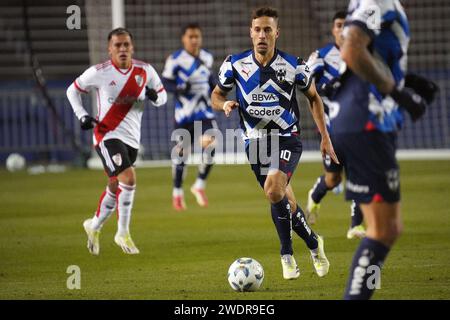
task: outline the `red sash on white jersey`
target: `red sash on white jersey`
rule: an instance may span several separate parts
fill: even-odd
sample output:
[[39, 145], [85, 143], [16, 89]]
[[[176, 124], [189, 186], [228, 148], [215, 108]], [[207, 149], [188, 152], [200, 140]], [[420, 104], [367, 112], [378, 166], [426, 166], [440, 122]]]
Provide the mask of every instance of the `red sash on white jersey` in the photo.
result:
[[136, 66], [134, 66], [133, 70], [127, 81], [115, 101], [106, 114], [102, 121], [97, 124], [94, 129], [95, 140], [97, 145], [101, 142], [107, 133], [117, 128], [117, 127], [126, 116], [131, 109], [138, 98], [147, 81], [147, 76], [144, 69]]

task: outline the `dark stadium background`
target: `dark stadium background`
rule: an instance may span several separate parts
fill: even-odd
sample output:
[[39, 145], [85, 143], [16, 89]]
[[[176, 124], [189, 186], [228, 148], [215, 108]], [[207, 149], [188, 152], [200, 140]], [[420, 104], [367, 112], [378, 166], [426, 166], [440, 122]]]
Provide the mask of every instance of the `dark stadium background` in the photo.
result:
[[[2, 29], [0, 55], [0, 162], [12, 151], [25, 153], [28, 161], [54, 162], [74, 160], [77, 155], [70, 139], [77, 139], [82, 146], [90, 143], [90, 133], [80, 131], [64, 93], [68, 85], [90, 65], [107, 60], [105, 38], [111, 27], [111, 2], [107, 0], [67, 0], [19, 1], [5, 0], [0, 3], [0, 25]], [[166, 56], [180, 47], [180, 27], [186, 23], [196, 21], [202, 26], [204, 34], [204, 46], [215, 54], [215, 71], [227, 55], [248, 49], [250, 44], [249, 31], [250, 11], [267, 1], [185, 1], [173, 0], [157, 1], [132, 0], [125, 3], [125, 23], [135, 36], [136, 58], [150, 62], [161, 73]], [[407, 119], [399, 138], [399, 149], [450, 149], [450, 48], [449, 30], [450, 2], [443, 0], [409, 0], [403, 2], [410, 21], [411, 35], [408, 64], [409, 70], [428, 76], [440, 85], [440, 94], [423, 119], [414, 125]], [[311, 52], [331, 40], [330, 21], [335, 11], [346, 7], [348, 0], [325, 0], [317, 1], [295, 0], [272, 1], [270, 5], [279, 8], [281, 33], [278, 43], [279, 48], [307, 59]], [[170, 134], [173, 127], [173, 105], [170, 100], [166, 107], [151, 110], [144, 115], [142, 142], [145, 149], [144, 158], [148, 160], [168, 159], [170, 155]], [[59, 117], [52, 115], [32, 76], [28, 48], [32, 48], [36, 59], [42, 67], [42, 73]], [[303, 100], [301, 124], [305, 150], [318, 150], [317, 132]], [[81, 9], [81, 30], [66, 30], [66, 20], [69, 16], [65, 10], [70, 5], [78, 5]], [[220, 129], [238, 128], [238, 119], [235, 113], [231, 121], [225, 121], [223, 115], [218, 115]], [[25, 16], [28, 20], [30, 35], [27, 42], [25, 28]], [[86, 98], [86, 105], [91, 106], [93, 100]]]

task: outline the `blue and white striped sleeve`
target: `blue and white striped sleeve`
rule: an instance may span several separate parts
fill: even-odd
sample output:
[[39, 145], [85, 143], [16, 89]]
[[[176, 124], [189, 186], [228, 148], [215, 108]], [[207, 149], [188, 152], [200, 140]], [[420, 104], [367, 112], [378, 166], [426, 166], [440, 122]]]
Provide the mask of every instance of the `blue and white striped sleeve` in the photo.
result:
[[176, 80], [176, 75], [177, 63], [175, 59], [174, 59], [172, 55], [170, 55], [166, 60], [162, 74], [162, 77], [169, 80]]
[[346, 19], [344, 31], [344, 38], [345, 36], [349, 25], [355, 25], [359, 27], [371, 37], [372, 39], [380, 33], [382, 24], [387, 21], [392, 20], [393, 16], [389, 12], [396, 13], [393, 0], [361, 0], [357, 1], [355, 0], [350, 2], [348, 10], [349, 14]]
[[322, 57], [321, 58], [318, 50], [317, 50], [312, 53], [311, 54], [306, 62], [311, 72], [312, 77], [313, 76], [316, 75], [324, 70], [324, 66], [325, 66], [323, 58]]
[[224, 61], [220, 68], [219, 75], [218, 73], [219, 79], [218, 85], [222, 90], [226, 91], [229, 91], [233, 89], [234, 81], [232, 66], [231, 59], [231, 55], [224, 60]]
[[309, 67], [306, 63], [302, 58], [298, 58], [297, 61], [297, 65], [295, 73], [295, 82], [299, 88], [303, 91], [307, 91], [311, 85], [312, 79], [313, 78]]

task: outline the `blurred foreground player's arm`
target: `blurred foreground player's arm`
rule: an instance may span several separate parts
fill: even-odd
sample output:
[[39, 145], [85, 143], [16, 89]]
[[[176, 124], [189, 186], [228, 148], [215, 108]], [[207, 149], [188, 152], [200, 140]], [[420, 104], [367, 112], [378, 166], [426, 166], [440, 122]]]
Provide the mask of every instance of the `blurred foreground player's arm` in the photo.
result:
[[87, 94], [91, 87], [95, 87], [95, 75], [96, 71], [95, 67], [90, 67], [79, 77], [69, 86], [66, 93], [69, 101], [77, 118], [79, 119], [82, 130], [88, 130], [93, 128], [98, 121], [94, 118], [88, 114], [82, 104], [81, 93]]
[[423, 98], [413, 90], [409, 88], [397, 88], [394, 80], [390, 72], [388, 72], [386, 67], [377, 62], [371, 53], [368, 48], [372, 41], [371, 32], [365, 24], [351, 24], [345, 34], [345, 40], [341, 52], [342, 57], [350, 69], [361, 78], [375, 85], [382, 94], [389, 95], [402, 107], [408, 111], [413, 121], [419, 119], [424, 113], [427, 105]]

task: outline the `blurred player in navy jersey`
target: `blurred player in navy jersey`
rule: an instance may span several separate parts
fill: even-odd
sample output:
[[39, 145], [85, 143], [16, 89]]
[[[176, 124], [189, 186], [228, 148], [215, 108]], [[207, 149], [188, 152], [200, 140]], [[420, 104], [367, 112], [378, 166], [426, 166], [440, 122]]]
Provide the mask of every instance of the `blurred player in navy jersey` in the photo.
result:
[[373, 275], [378, 275], [389, 251], [402, 231], [402, 224], [400, 206], [400, 186], [399, 167], [395, 156], [396, 148], [396, 133], [402, 121], [403, 114], [399, 106], [407, 111], [414, 121], [421, 117], [425, 111], [427, 104], [423, 98], [411, 89], [404, 87], [404, 80], [407, 64], [407, 52], [410, 35], [408, 21], [403, 8], [398, 0], [350, 0], [344, 33], [344, 42], [341, 49], [342, 57], [348, 68], [344, 75], [340, 77], [340, 86], [334, 98], [336, 110], [331, 114], [331, 125], [333, 132], [333, 142], [338, 154], [343, 155], [343, 161], [346, 173], [346, 198], [353, 200], [360, 204], [367, 227], [366, 237], [362, 240], [354, 256], [345, 293], [345, 299], [370, 299], [377, 285]]
[[[88, 237], [87, 247], [91, 254], [98, 255], [100, 250], [99, 239], [100, 231], [103, 225], [117, 207], [118, 227], [114, 240], [126, 254], [139, 254], [138, 249], [131, 238], [129, 228], [136, 186], [136, 175], [133, 165], [136, 159], [140, 142], [141, 124], [144, 100], [148, 98], [154, 106], [160, 106], [166, 103], [167, 95], [159, 76], [152, 66], [144, 62], [132, 59], [134, 53], [133, 36], [127, 29], [118, 28], [111, 31], [108, 36], [108, 48], [110, 59], [100, 64], [90, 67], [71, 84], [67, 91], [67, 95], [75, 114], [80, 121], [82, 130], [93, 129], [93, 140], [95, 148], [102, 161], [105, 171], [109, 178], [108, 184], [99, 201], [98, 207], [93, 217], [84, 221], [83, 225]], [[81, 95], [93, 90], [96, 92], [98, 101], [98, 114], [95, 118], [88, 114], [82, 104]]]
[[[175, 94], [175, 129], [184, 129], [189, 132], [191, 140], [190, 144], [199, 143], [203, 152], [201, 162], [199, 166], [197, 180], [190, 189], [196, 198], [198, 204], [204, 208], [209, 204], [205, 191], [207, 178], [213, 165], [214, 149], [214, 135], [210, 133], [218, 127], [211, 107], [210, 96], [211, 92], [216, 82], [211, 71], [213, 64], [213, 55], [202, 47], [202, 33], [199, 25], [194, 22], [183, 27], [181, 40], [184, 47], [170, 55], [166, 60], [163, 74], [163, 82], [167, 90]], [[182, 184], [187, 170], [185, 160], [191, 149], [180, 139], [177, 147], [177, 157], [172, 157], [173, 165], [173, 187], [172, 202], [175, 210], [181, 211], [186, 209]], [[201, 126], [200, 136], [195, 138], [194, 131], [194, 125]]]
[[[340, 53], [340, 48], [343, 42], [342, 33], [347, 13], [346, 11], [337, 11], [333, 17], [332, 24], [332, 34], [334, 38], [334, 43], [330, 43], [312, 53], [308, 59], [307, 63], [311, 70], [317, 89], [323, 100], [328, 129], [332, 140], [333, 140], [333, 132], [329, 126], [330, 122], [329, 118], [330, 108], [333, 109], [333, 98], [339, 84], [339, 78], [345, 69], [345, 64], [342, 60]], [[323, 162], [325, 170], [325, 174], [319, 177], [313, 187], [308, 193], [308, 199], [306, 209], [306, 216], [309, 223], [313, 224], [316, 222], [320, 208], [320, 202], [324, 198], [328, 191], [334, 188], [339, 188], [342, 180], [343, 162], [343, 157], [337, 153], [338, 158], [342, 161], [340, 164], [333, 163], [330, 158], [326, 157]], [[359, 206], [354, 201], [351, 206], [351, 226], [347, 233], [347, 239], [362, 238], [365, 234], [365, 230], [362, 224], [363, 220], [362, 213]]]
[[[300, 89], [310, 102], [310, 110], [322, 136], [321, 149], [323, 157], [327, 154], [336, 162], [338, 162], [326, 127], [322, 101], [316, 90], [306, 63], [300, 58], [281, 51], [276, 48], [276, 41], [279, 35], [278, 14], [275, 9], [264, 7], [253, 11], [250, 33], [254, 49], [228, 56], [222, 64], [219, 75], [219, 82], [212, 94], [212, 101], [214, 109], [223, 111], [227, 117], [235, 108], [239, 112], [247, 153], [252, 169], [270, 204], [272, 216], [281, 244], [281, 263], [285, 280], [299, 278], [300, 272], [293, 255], [291, 234], [292, 229], [303, 239], [310, 251], [316, 273], [321, 277], [328, 273], [329, 263], [325, 255], [323, 240], [308, 226], [303, 211], [297, 203], [290, 184], [290, 180], [298, 164], [302, 151], [299, 128], [299, 109], [296, 97], [296, 88]], [[236, 86], [236, 100], [227, 100], [227, 94]], [[268, 153], [261, 154], [258, 150], [264, 150]], [[264, 158], [264, 154], [268, 156], [268, 161]]]

